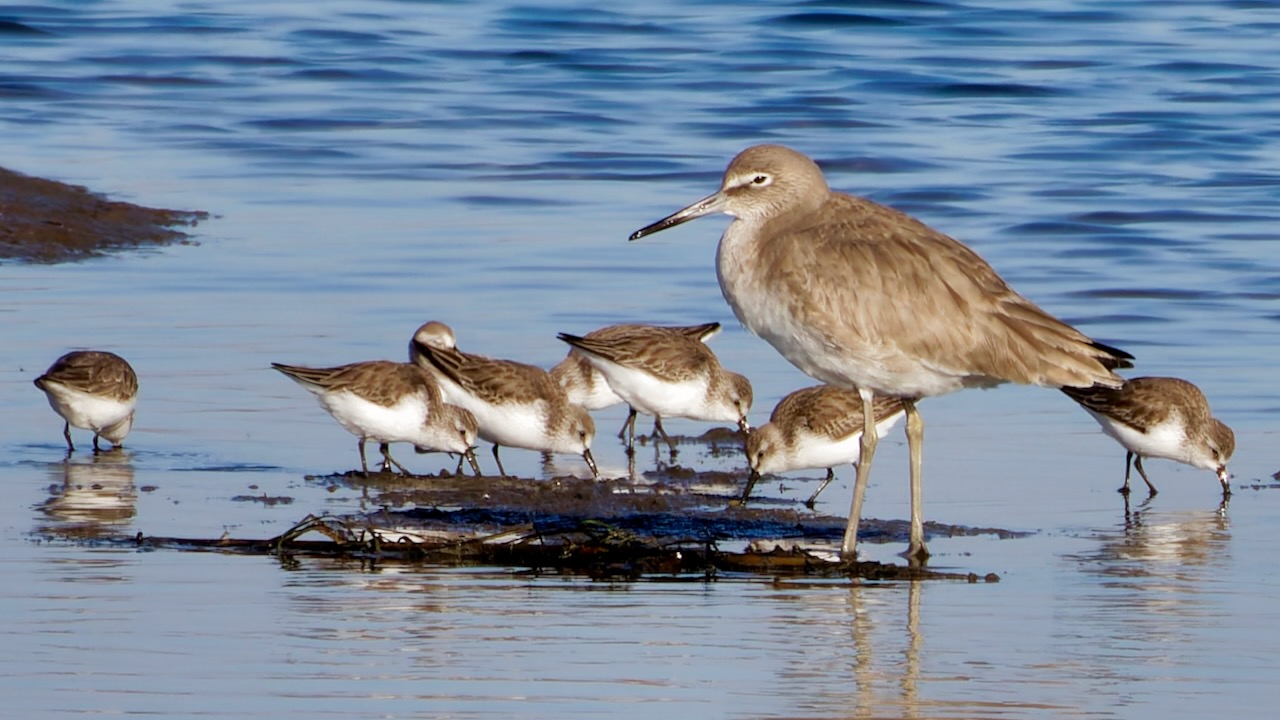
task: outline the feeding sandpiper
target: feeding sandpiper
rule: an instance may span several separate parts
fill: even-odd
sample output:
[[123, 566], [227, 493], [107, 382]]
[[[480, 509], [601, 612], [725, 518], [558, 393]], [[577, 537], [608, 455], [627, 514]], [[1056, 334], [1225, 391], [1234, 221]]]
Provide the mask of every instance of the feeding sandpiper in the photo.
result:
[[[613, 389], [604, 375], [582, 351], [571, 347], [567, 357], [549, 372], [565, 388], [571, 401], [584, 406], [587, 410], [599, 410], [625, 401]], [[640, 334], [649, 337], [670, 333], [690, 338], [699, 342], [705, 342], [720, 332], [721, 326], [717, 321], [698, 325], [686, 326], [663, 326], [632, 324], [620, 324], [597, 329], [581, 337], [585, 340], [612, 343], [628, 336]], [[617, 436], [627, 440], [629, 453], [633, 452], [635, 432], [636, 409], [632, 407]], [[654, 415], [654, 437], [662, 436], [674, 453], [674, 444], [661, 425], [661, 415]]]
[[1144, 457], [1164, 458], [1215, 472], [1220, 482], [1224, 497], [1231, 494], [1227, 465], [1235, 450], [1235, 438], [1231, 429], [1213, 416], [1207, 398], [1197, 386], [1182, 379], [1170, 377], [1140, 377], [1127, 380], [1121, 388], [1062, 389], [1066, 394], [1078, 403], [1099, 423], [1105, 433], [1126, 448], [1126, 467], [1124, 484], [1118, 491], [1129, 495], [1131, 461], [1135, 464], [1151, 495], [1158, 492], [1145, 473], [1142, 463]]
[[[849, 463], [857, 465], [861, 452], [861, 437], [864, 427], [860, 393], [828, 385], [819, 385], [794, 391], [782, 399], [772, 412], [769, 422], [749, 432], [746, 443], [746, 455], [751, 472], [740, 501], [746, 503], [756, 482], [763, 474], [805, 469], [825, 468], [828, 472], [823, 482], [804, 504], [813, 509], [819, 494], [834, 480], [833, 466]], [[877, 396], [874, 401], [875, 431], [881, 439], [903, 416], [906, 411], [897, 397]]]
[[595, 478], [600, 475], [589, 448], [595, 431], [593, 421], [585, 409], [570, 402], [563, 387], [553, 380], [547, 371], [532, 365], [467, 353], [448, 347], [437, 347], [415, 340], [417, 352], [440, 373], [441, 388], [447, 400], [471, 411], [478, 421], [480, 437], [494, 444], [492, 452], [501, 475], [507, 476], [499, 458], [499, 447], [506, 446], [549, 452], [574, 453], [582, 456]]
[[346, 430], [359, 438], [358, 446], [362, 471], [366, 477], [368, 472], [364, 448], [367, 440], [377, 441], [383, 458], [381, 469], [386, 473], [393, 464], [405, 476], [413, 475], [390, 455], [389, 444], [393, 442], [409, 442], [423, 450], [456, 453], [467, 458], [477, 476], [481, 474], [472, 451], [478, 435], [477, 419], [467, 410], [443, 402], [439, 389], [431, 377], [415, 364], [386, 361], [368, 361], [328, 368], [311, 368], [272, 363], [273, 367], [315, 395], [323, 408]]
[[103, 351], [72, 351], [61, 356], [39, 377], [34, 380], [34, 385], [45, 393], [50, 405], [64, 420], [64, 434], [69, 454], [75, 450], [69, 428], [73, 426], [92, 431], [94, 452], [100, 452], [99, 437], [105, 438], [118, 448], [132, 428], [139, 380], [129, 363], [114, 353]]
[[582, 355], [606, 380], [609, 386], [631, 408], [624, 430], [629, 428], [627, 452], [634, 453], [634, 427], [637, 411], [655, 416], [655, 429], [675, 452], [675, 443], [661, 427], [661, 417], [682, 417], [697, 420], [734, 422], [745, 432], [748, 428], [747, 416], [752, 403], [752, 387], [744, 376], [725, 370], [709, 347], [700, 338], [673, 329], [644, 325], [622, 325], [598, 331], [592, 336], [577, 336], [561, 332], [558, 337]]
[[[564, 387], [571, 402], [581, 405], [589, 411], [599, 410], [624, 402], [611, 388], [603, 375], [579, 352], [571, 347], [565, 359], [550, 370], [551, 376]], [[720, 332], [720, 323], [713, 322], [691, 326], [648, 326], [683, 334], [705, 342]], [[626, 332], [637, 324], [620, 324], [605, 327], [590, 332], [581, 337], [589, 339], [607, 337]]]
[[[1010, 288], [986, 262], [967, 246], [903, 213], [862, 198], [831, 191], [819, 167], [806, 155], [779, 145], [757, 145], [744, 150], [729, 163], [719, 191], [631, 234], [632, 241], [705, 215], [721, 212], [735, 217], [723, 233], [717, 252], [717, 273], [722, 293], [740, 321], [805, 373], [820, 381], [860, 391], [865, 426], [874, 426], [874, 398], [879, 395], [902, 397], [910, 455], [912, 512], [908, 558], [920, 562], [929, 556], [923, 538], [921, 465], [923, 426], [915, 400], [971, 387], [989, 387], [1006, 382], [1058, 387], [1120, 386], [1123, 380], [1111, 370], [1130, 365], [1131, 355], [1095, 341], [1052, 316]], [[842, 557], [854, 561], [858, 522], [877, 442], [876, 433], [864, 433], [851, 509], [842, 545]]]

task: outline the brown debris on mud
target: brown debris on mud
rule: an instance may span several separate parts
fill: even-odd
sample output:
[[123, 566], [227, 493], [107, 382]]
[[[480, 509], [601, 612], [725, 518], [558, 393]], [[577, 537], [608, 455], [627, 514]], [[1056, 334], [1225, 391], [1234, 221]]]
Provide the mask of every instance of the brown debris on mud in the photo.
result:
[[148, 208], [125, 202], [109, 200], [82, 187], [30, 176], [0, 168], [0, 259], [19, 259], [38, 262], [56, 262], [82, 259], [110, 250], [188, 241], [188, 235], [174, 226], [190, 226], [208, 218], [208, 213], [200, 211], [180, 211]]
[[[997, 576], [950, 572], [876, 562], [840, 563], [836, 558], [845, 523], [844, 518], [813, 513], [796, 501], [762, 499], [745, 507], [734, 501], [745, 480], [742, 472], [696, 471], [676, 465], [662, 468], [635, 477], [594, 480], [566, 476], [543, 479], [462, 476], [444, 471], [437, 475], [408, 477], [378, 472], [367, 478], [358, 472], [307, 478], [336, 492], [359, 491], [365, 505], [379, 508], [363, 514], [307, 516], [288, 531], [271, 539], [188, 540], [137, 536], [139, 546], [297, 556], [341, 557], [381, 562], [391, 561], [474, 566], [509, 566], [611, 579], [671, 579], [718, 576], [724, 573], [845, 577], [885, 580], [946, 579], [974, 582], [998, 580]], [[863, 519], [862, 542], [906, 542], [908, 522]], [[993, 534], [1003, 538], [1017, 536], [1009, 530], [926, 524], [930, 536]]]

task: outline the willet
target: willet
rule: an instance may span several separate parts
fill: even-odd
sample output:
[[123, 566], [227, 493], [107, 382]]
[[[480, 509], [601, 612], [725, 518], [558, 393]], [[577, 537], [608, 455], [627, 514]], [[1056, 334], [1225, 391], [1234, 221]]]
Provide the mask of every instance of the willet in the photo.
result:
[[[817, 165], [803, 154], [779, 145], [759, 145], [744, 150], [728, 165], [719, 191], [632, 234], [633, 240], [712, 213], [725, 213], [735, 217], [723, 234], [717, 252], [717, 272], [722, 292], [740, 321], [802, 371], [821, 381], [861, 392], [865, 427], [874, 425], [873, 399], [878, 395], [898, 396], [903, 402], [910, 453], [912, 510], [909, 558], [922, 561], [928, 555], [923, 536], [921, 471], [923, 426], [915, 400], [965, 388], [988, 387], [1007, 382], [1057, 387], [1121, 386], [1122, 379], [1111, 370], [1128, 365], [1131, 355], [1094, 341], [1013, 291], [980, 256], [963, 244], [905, 214], [862, 198], [831, 191]], [[858, 521], [877, 442], [876, 433], [864, 433], [850, 514], [842, 545], [843, 557], [854, 561]]]

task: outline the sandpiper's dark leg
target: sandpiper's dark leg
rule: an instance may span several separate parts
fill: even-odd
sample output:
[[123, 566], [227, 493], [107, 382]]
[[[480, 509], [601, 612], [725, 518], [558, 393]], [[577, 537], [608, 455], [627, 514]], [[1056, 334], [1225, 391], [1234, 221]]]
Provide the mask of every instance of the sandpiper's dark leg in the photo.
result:
[[507, 476], [500, 460], [499, 451], [500, 446], [497, 444], [493, 444], [492, 453], [499, 470], [499, 475], [505, 479]]
[[1154, 485], [1149, 480], [1142, 465], [1142, 456], [1136, 454], [1135, 465], [1140, 475], [1149, 488], [1149, 494], [1152, 496], [1156, 495], [1158, 492]]
[[95, 432], [93, 438], [92, 445], [93, 443], [93, 450], [95, 454], [98, 454], [102, 451], [99, 444], [99, 434]]
[[362, 472], [365, 479], [369, 476], [365, 454], [365, 438], [361, 437], [358, 441], [358, 451], [360, 456]]
[[623, 426], [623, 431], [625, 432], [626, 448], [626, 453], [630, 455], [634, 454], [635, 427], [636, 419], [638, 412], [634, 407], [629, 407], [629, 412], [628, 417]]
[[662, 426], [661, 417], [655, 415], [654, 422], [654, 426], [655, 434], [663, 439], [669, 447], [672, 458], [674, 458], [677, 453], [677, 447], [675, 441], [670, 438]]
[[834, 472], [833, 468], [828, 468], [826, 477], [822, 483], [808, 499], [804, 503], [809, 509], [813, 509], [815, 507], [817, 496], [829, 485], [834, 481]]
[[384, 442], [380, 444], [379, 449], [384, 459], [383, 466], [383, 472], [387, 472], [390, 466], [397, 468], [402, 475], [406, 477], [412, 477], [413, 475], [390, 455], [389, 448], [389, 443]]
[[1134, 453], [1127, 451], [1126, 456], [1126, 468], [1124, 484], [1118, 491], [1122, 494], [1128, 496], [1130, 493], [1130, 478], [1132, 461], [1134, 457]]
[[67, 443], [68, 447], [68, 452], [74, 452], [74, 447], [71, 436], [70, 431], [70, 427], [69, 422], [64, 422], [64, 437]]

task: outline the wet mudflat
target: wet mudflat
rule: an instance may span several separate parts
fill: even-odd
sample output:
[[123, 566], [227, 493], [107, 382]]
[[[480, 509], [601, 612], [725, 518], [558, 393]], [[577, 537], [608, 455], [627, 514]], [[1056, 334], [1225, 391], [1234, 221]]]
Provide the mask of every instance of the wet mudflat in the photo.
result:
[[[388, 475], [366, 478], [357, 473], [310, 480], [350, 484], [372, 494], [369, 502], [382, 508], [367, 514], [303, 522], [287, 534], [315, 530], [334, 535], [337, 550], [356, 546], [429, 561], [503, 565], [585, 573], [593, 577], [633, 578], [700, 573], [710, 580], [718, 570], [765, 575], [806, 575], [894, 580], [977, 580], [979, 574], [938, 571], [891, 562], [839, 562], [839, 548], [845, 525], [844, 518], [817, 514], [793, 502], [741, 506], [735, 492], [746, 479], [722, 472], [695, 472], [678, 466], [652, 471], [638, 481], [627, 478], [599, 480], [562, 476], [537, 480], [517, 478], [479, 478], [455, 475], [409, 479]], [[864, 542], [906, 542], [908, 522], [871, 520], [860, 535]], [[1013, 538], [1025, 534], [994, 528], [972, 528], [931, 523], [926, 531], [932, 536], [987, 535]], [[983, 580], [998, 580], [994, 574], [983, 574]], [[332, 533], [335, 519], [341, 532]]]
[[[936, 571], [902, 562], [841, 562], [839, 550], [845, 518], [817, 513], [793, 499], [766, 498], [743, 505], [738, 499], [746, 472], [698, 471], [662, 462], [640, 475], [600, 479], [560, 475], [538, 478], [463, 475], [443, 470], [437, 474], [406, 476], [394, 472], [353, 470], [338, 474], [305, 477], [308, 485], [330, 493], [358, 491], [362, 505], [377, 510], [306, 516], [280, 534], [266, 538], [162, 536], [142, 532], [112, 535], [99, 525], [59, 527], [43, 536], [47, 541], [66, 541], [149, 549], [212, 551], [292, 557], [344, 557], [464, 566], [505, 566], [542, 572], [576, 573], [596, 578], [653, 579], [699, 575], [711, 581], [717, 572], [757, 573], [764, 577], [803, 575], [888, 580], [999, 580], [994, 573]], [[862, 542], [906, 543], [907, 521], [872, 519], [860, 531]], [[1001, 538], [1024, 537], [1027, 533], [998, 528], [976, 528], [930, 522], [926, 529], [929, 538], [986, 535]], [[235, 495], [230, 501], [274, 507], [294, 505], [293, 496]], [[53, 489], [49, 507], [76, 493], [110, 490], [98, 483]], [[686, 446], [699, 442], [697, 438], [680, 438]], [[715, 453], [729, 453], [721, 444]]]
[[151, 247], [190, 241], [190, 233], [184, 229], [209, 218], [206, 212], [157, 209], [106, 198], [85, 188], [53, 180], [29, 176], [0, 167], [0, 259], [18, 259], [42, 262], [56, 262], [83, 259], [108, 251]]

